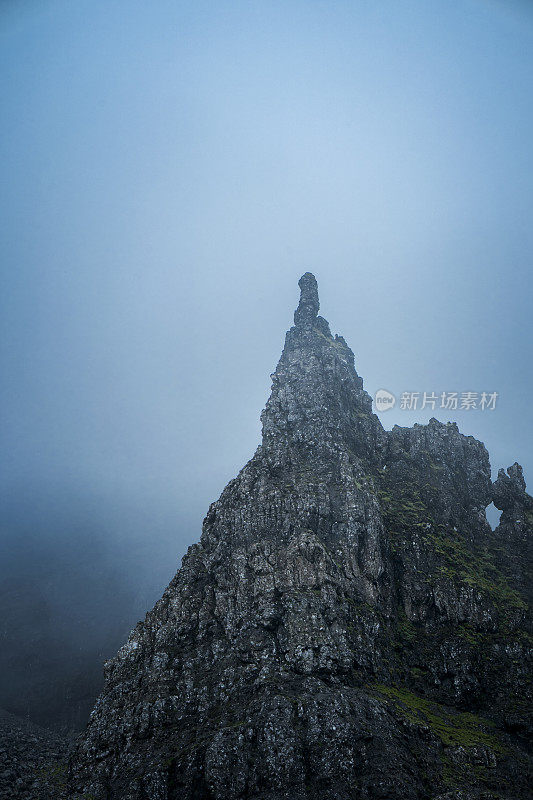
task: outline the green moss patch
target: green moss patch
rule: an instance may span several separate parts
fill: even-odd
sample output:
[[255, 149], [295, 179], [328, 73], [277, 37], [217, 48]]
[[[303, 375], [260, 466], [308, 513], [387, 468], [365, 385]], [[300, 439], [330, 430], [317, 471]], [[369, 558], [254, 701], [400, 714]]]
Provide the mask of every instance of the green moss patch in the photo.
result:
[[488, 596], [497, 607], [508, 606], [521, 610], [527, 610], [527, 604], [520, 594], [510, 586], [506, 577], [496, 566], [488, 549], [474, 551], [468, 548], [465, 540], [459, 532], [446, 530], [443, 526], [438, 526], [424, 534], [423, 539], [436, 552], [442, 557], [442, 563], [439, 568], [439, 572], [455, 581], [459, 581]]
[[378, 696], [387, 699], [401, 716], [416, 725], [428, 727], [441, 741], [444, 746], [458, 746], [469, 748], [482, 745], [489, 748], [496, 753], [506, 753], [507, 749], [500, 742], [494, 732], [494, 724], [490, 721], [469, 713], [451, 711], [438, 703], [430, 701], [415, 694], [404, 688], [376, 684], [372, 687]]
[[420, 494], [431, 496], [431, 491], [435, 489], [427, 483], [418, 490], [414, 484], [405, 482], [393, 489], [382, 482], [382, 487], [379, 493], [385, 527], [390, 535], [392, 552], [399, 553], [403, 548], [403, 542], [412, 539], [413, 535], [418, 536], [427, 548], [440, 557], [436, 573], [457, 583], [462, 583], [485, 595], [501, 613], [505, 618], [505, 609], [527, 610], [527, 604], [519, 592], [512, 588], [503, 572], [498, 568], [494, 560], [494, 553], [486, 547], [484, 549], [469, 547], [465, 538], [460, 532], [448, 529], [436, 522], [431, 508]]

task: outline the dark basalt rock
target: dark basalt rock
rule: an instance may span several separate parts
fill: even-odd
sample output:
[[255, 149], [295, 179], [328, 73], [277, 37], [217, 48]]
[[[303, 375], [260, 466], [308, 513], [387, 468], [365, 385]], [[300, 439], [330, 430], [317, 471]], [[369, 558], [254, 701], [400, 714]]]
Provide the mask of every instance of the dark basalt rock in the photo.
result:
[[56, 789], [61, 793], [63, 787], [66, 768], [65, 758], [67, 753], [68, 742], [59, 735], [0, 709], [0, 800], [46, 800], [50, 797], [56, 797]]
[[[190, 547], [182, 566], [160, 600], [106, 668], [106, 684], [70, 762], [67, 796], [97, 800], [416, 800], [520, 800], [529, 797], [527, 739], [529, 729], [531, 627], [528, 604], [526, 562], [531, 540], [532, 504], [517, 464], [491, 484], [488, 453], [480, 442], [460, 434], [454, 422], [383, 430], [356, 370], [352, 351], [318, 314], [316, 279], [308, 272], [300, 279], [301, 299], [273, 380], [272, 392], [262, 416], [263, 438], [254, 456], [207, 512], [200, 543]], [[492, 499], [503, 511], [500, 526], [493, 533], [484, 513]]]

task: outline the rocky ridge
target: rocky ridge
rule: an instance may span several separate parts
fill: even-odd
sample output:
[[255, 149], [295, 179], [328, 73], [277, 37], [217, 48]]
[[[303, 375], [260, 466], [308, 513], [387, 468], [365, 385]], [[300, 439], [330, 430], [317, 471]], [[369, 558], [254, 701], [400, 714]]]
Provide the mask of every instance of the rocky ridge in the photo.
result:
[[[115, 658], [106, 664], [105, 687], [70, 760], [65, 796], [97, 800], [414, 800], [520, 800], [529, 797], [527, 740], [531, 730], [531, 658], [530, 577], [533, 500], [526, 492], [521, 469], [516, 463], [491, 483], [488, 453], [482, 443], [460, 433], [456, 424], [437, 422], [385, 432], [355, 369], [353, 352], [320, 315], [316, 279], [308, 272], [300, 279], [301, 299], [273, 379], [272, 392], [262, 416], [263, 439], [254, 456], [209, 509], [200, 542], [190, 547], [181, 567], [155, 608], [137, 626]], [[484, 511], [492, 500], [502, 511], [500, 525], [492, 532]]]

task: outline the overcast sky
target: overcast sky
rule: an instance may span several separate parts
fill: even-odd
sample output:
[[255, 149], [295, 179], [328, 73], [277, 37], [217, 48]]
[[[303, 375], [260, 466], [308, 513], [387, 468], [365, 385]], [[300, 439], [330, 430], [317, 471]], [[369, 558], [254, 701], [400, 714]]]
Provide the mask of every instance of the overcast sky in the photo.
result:
[[126, 544], [134, 538], [156, 562], [157, 581], [172, 575], [187, 545], [197, 540], [208, 505], [253, 453], [260, 437], [259, 417], [298, 297], [297, 279], [308, 269], [318, 277], [322, 313], [351, 346], [368, 391], [498, 392], [496, 410], [393, 410], [381, 415], [384, 426], [456, 418], [461, 430], [486, 442], [494, 470], [518, 460], [533, 483], [532, 441], [531, 308], [533, 237], [533, 14], [529, 3], [490, 0], [302, 2], [178, 2], [5, 0], [0, 9], [2, 200], [2, 460], [3, 528], [85, 536], [88, 525]]

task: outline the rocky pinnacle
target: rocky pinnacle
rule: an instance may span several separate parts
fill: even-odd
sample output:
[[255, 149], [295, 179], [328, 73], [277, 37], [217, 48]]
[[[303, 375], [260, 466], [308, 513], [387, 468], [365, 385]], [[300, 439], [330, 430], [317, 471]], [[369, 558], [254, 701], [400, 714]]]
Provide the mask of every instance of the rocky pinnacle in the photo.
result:
[[[253, 457], [208, 509], [199, 543], [191, 546], [164, 594], [105, 668], [105, 687], [71, 757], [65, 791], [69, 800], [458, 800], [525, 800], [529, 798], [527, 741], [531, 734], [531, 554], [533, 503], [517, 463], [492, 482], [488, 453], [481, 442], [460, 433], [455, 422], [437, 421], [384, 431], [356, 369], [353, 352], [319, 314], [318, 292], [315, 277], [307, 272], [300, 280], [301, 298], [272, 380], [271, 394], [262, 413], [262, 440]], [[484, 512], [492, 500], [503, 510], [499, 526], [493, 532]]]
[[308, 327], [312, 327], [319, 310], [319, 305], [318, 286], [314, 275], [307, 271], [300, 279], [298, 283], [301, 291], [299, 304], [294, 314], [294, 322], [296, 326]]

